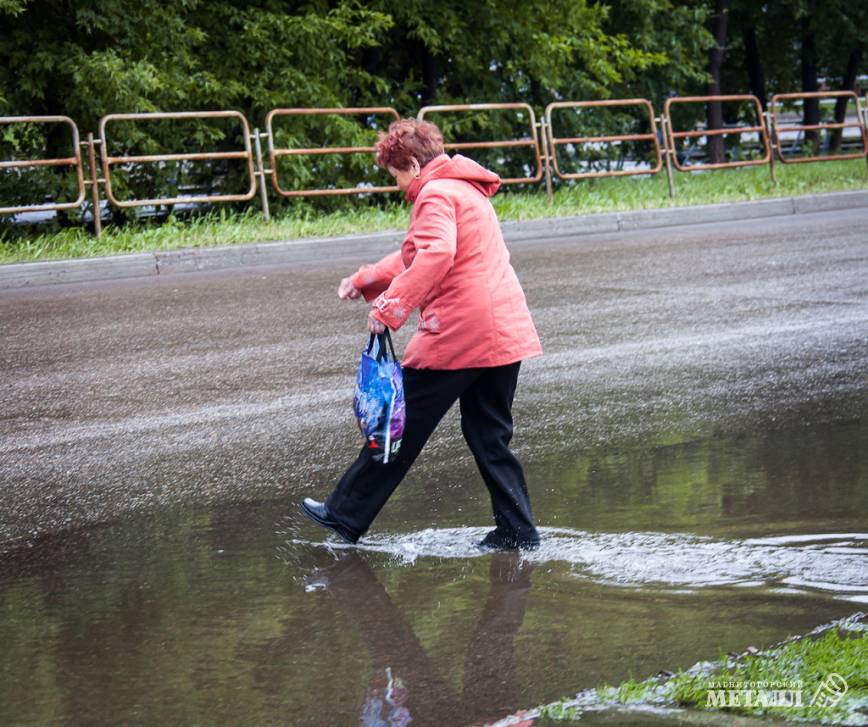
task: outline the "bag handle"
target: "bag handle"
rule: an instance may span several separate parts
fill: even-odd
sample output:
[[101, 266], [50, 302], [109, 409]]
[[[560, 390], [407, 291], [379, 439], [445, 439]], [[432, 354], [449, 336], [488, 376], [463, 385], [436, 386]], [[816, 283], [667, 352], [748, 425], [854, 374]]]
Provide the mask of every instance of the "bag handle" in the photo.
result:
[[388, 344], [388, 351], [391, 352], [392, 360], [397, 361], [397, 357], [393, 345], [389, 330], [387, 327], [384, 332], [379, 334], [371, 333], [368, 345], [366, 350], [369, 355], [372, 351], [375, 338], [379, 341], [379, 348], [377, 356], [377, 361], [381, 361], [386, 357]]

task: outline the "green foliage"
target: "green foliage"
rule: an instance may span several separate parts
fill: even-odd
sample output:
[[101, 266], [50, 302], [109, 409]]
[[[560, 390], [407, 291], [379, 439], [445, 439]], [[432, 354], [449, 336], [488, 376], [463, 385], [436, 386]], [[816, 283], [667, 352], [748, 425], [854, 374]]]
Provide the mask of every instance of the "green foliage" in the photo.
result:
[[802, 42], [803, 22], [816, 33], [818, 75], [829, 89], [838, 89], [851, 52], [860, 47], [863, 51], [859, 73], [864, 74], [868, 68], [868, 48], [865, 38], [868, 27], [868, 4], [836, 0], [820, 3], [813, 0], [781, 0], [771, 3], [756, 3], [749, 0], [733, 0], [730, 16], [726, 58], [723, 69], [723, 90], [728, 93], [750, 92], [745, 54], [745, 31], [755, 31], [769, 98], [772, 94], [799, 91], [802, 83], [800, 72], [800, 51]]
[[[688, 29], [703, 17], [701, 7], [677, 6], [667, 0], [631, 0], [610, 7], [582, 0], [497, 0], [469, 4], [460, 0], [393, 2], [239, 0], [101, 3], [94, 0], [0, 0], [5, 29], [0, 38], [0, 115], [67, 114], [74, 119], [83, 133], [94, 129], [105, 114], [123, 112], [235, 109], [261, 127], [267, 111], [279, 107], [390, 105], [410, 116], [426, 103], [527, 101], [539, 109], [558, 98], [600, 98], [630, 92], [653, 92], [701, 75], [706, 32]], [[125, 173], [113, 168], [118, 195], [148, 197], [175, 195], [177, 189], [225, 194], [244, 187], [244, 170], [211, 165], [150, 165]], [[110, 153], [157, 153], [185, 138], [185, 152], [241, 149], [240, 131], [201, 121], [193, 123], [112, 124]], [[367, 154], [338, 157], [283, 157], [278, 165], [284, 188], [388, 183]], [[385, 119], [329, 117], [316, 125], [283, 118], [275, 122], [275, 145], [370, 145]], [[0, 199], [34, 199], [34, 188], [51, 200], [70, 194], [68, 173], [15, 173], [0, 177]], [[526, 135], [527, 120], [503, 115], [461, 123], [474, 128], [469, 137]], [[69, 156], [69, 144], [61, 129], [45, 129], [41, 143], [8, 158]], [[505, 177], [527, 173], [528, 155], [481, 156], [481, 161], [494, 164]], [[320, 209], [337, 209], [347, 201], [327, 199], [316, 202]]]
[[[792, 641], [778, 648], [743, 657], [733, 662], [728, 662], [711, 676], [680, 672], [673, 680], [672, 698], [679, 704], [702, 708], [706, 707], [709, 679], [718, 682], [735, 682], [743, 684], [800, 682], [805, 686], [802, 705], [789, 707], [739, 706], [726, 709], [749, 714], [770, 715], [835, 723], [842, 723], [851, 718], [861, 704], [868, 703], [868, 641], [862, 632], [849, 632], [832, 629], [817, 638], [807, 637]], [[835, 673], [847, 680], [848, 692], [836, 706], [824, 706], [808, 704], [815, 690], [829, 674]]]
[[[641, 680], [629, 679], [616, 686], [603, 685], [582, 695], [581, 704], [568, 698], [539, 708], [539, 717], [558, 721], [579, 721], [583, 714], [583, 707], [593, 704], [595, 709], [628, 705], [667, 705], [742, 714], [819, 722], [826, 724], [865, 724], [863, 709], [868, 702], [868, 640], [865, 636], [865, 625], [859, 622], [849, 623], [844, 619], [841, 627], [834, 626], [823, 631], [792, 639], [768, 649], [731, 658], [722, 654], [717, 663], [706, 663], [685, 671]], [[801, 704], [790, 694], [791, 704], [763, 704], [760, 697], [752, 696], [750, 706], [742, 696], [738, 706], [709, 707], [709, 690], [716, 690], [720, 683], [739, 685], [732, 688], [759, 691], [781, 689], [801, 690]], [[837, 674], [846, 681], [847, 691], [835, 705], [811, 704], [814, 693], [830, 674]]]
[[0, 0], [0, 15], [15, 16], [22, 14], [25, 10], [28, 0]]
[[[660, 110], [666, 96], [704, 91], [712, 3], [708, 0], [612, 0], [606, 4], [585, 0], [406, 1], [300, 0], [184, 0], [177, 3], [81, 0], [0, 0], [0, 115], [69, 114], [86, 134], [106, 113], [234, 109], [262, 128], [267, 112], [277, 107], [392, 106], [408, 117], [425, 104], [525, 101], [539, 112], [553, 100], [646, 97]], [[815, 25], [820, 73], [840, 77], [844, 55], [864, 41], [868, 20], [867, 5], [836, 0], [819, 8], [813, 0], [790, 0], [762, 5], [736, 0], [733, 4], [724, 77], [725, 92], [748, 91], [742, 33], [755, 27], [770, 92], [798, 88], [799, 39], [805, 17]], [[145, 164], [134, 170], [112, 169], [117, 195], [149, 198], [198, 193], [227, 194], [246, 189], [249, 183], [243, 163], [205, 162], [194, 164]], [[244, 146], [239, 127], [211, 121], [111, 124], [110, 153], [118, 154], [239, 150]], [[281, 157], [277, 165], [284, 189], [390, 183], [367, 154], [333, 156]], [[370, 146], [387, 120], [374, 115], [360, 117], [276, 118], [274, 146]], [[77, 188], [68, 168], [36, 172], [4, 171], [0, 176], [0, 199], [7, 202], [72, 199]], [[515, 113], [438, 116], [448, 139], [475, 140], [527, 136], [529, 120]], [[65, 157], [71, 153], [67, 131], [61, 127], [17, 131], [28, 143], [4, 139], [16, 148], [6, 158]], [[567, 167], [619, 168], [629, 159], [648, 159], [650, 144], [627, 144], [578, 154], [562, 149]], [[470, 153], [508, 178], [534, 173], [527, 149], [504, 152], [475, 151]], [[648, 121], [634, 114], [614, 114], [593, 120], [600, 132], [640, 133], [648, 131]], [[353, 199], [328, 197], [313, 202], [322, 211], [382, 203], [380, 198]], [[700, 105], [683, 111], [679, 124], [692, 125], [705, 111]], [[745, 109], [728, 111], [727, 122], [746, 120]], [[729, 156], [750, 154], [729, 140]], [[78, 224], [82, 219], [75, 215], [59, 217], [59, 224]], [[295, 210], [295, 203], [279, 200], [276, 209]], [[135, 216], [114, 210], [115, 223]], [[579, 123], [562, 117], [565, 128]]]
[[[10, 20], [0, 40], [0, 114], [67, 114], [84, 130], [96, 129], [99, 119], [108, 113], [131, 112], [238, 109], [255, 123], [262, 121], [267, 110], [279, 106], [350, 105], [352, 93], [384, 94], [387, 84], [358, 69], [354, 54], [375, 43], [391, 22], [389, 17], [344, 0], [331, 6], [302, 4], [293, 9], [279, 3], [203, 2], [196, 0], [171, 4], [152, 1], [108, 3], [35, 0]], [[236, 150], [244, 148], [238, 126], [230, 129], [210, 121], [114, 124], [109, 135], [112, 154]], [[230, 169], [215, 164], [188, 166], [147, 164], [114, 180], [119, 196], [174, 196], [178, 189], [223, 194], [235, 192], [247, 185], [243, 165]], [[0, 199], [33, 199], [33, 183], [54, 200], [62, 197], [61, 175], [4, 174], [0, 186]], [[49, 129], [41, 145], [7, 159], [70, 156], [69, 145], [58, 130]], [[172, 149], [179, 139], [185, 140], [184, 149]], [[346, 174], [355, 174], [352, 164]]]
[[580, 709], [566, 705], [566, 700], [546, 705], [539, 708], [539, 717], [555, 721], [576, 721], [581, 719], [582, 713]]

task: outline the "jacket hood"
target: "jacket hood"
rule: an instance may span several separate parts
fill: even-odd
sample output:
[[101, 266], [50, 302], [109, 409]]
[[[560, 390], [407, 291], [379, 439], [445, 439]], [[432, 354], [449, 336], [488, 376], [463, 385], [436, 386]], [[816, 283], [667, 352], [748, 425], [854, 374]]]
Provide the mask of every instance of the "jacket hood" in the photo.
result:
[[450, 158], [445, 152], [429, 161], [421, 171], [419, 178], [413, 181], [406, 193], [406, 200], [414, 202], [423, 186], [428, 182], [435, 179], [458, 179], [466, 181], [472, 184], [483, 194], [488, 197], [494, 196], [502, 183], [498, 175], [486, 169], [474, 161], [464, 156], [457, 154]]

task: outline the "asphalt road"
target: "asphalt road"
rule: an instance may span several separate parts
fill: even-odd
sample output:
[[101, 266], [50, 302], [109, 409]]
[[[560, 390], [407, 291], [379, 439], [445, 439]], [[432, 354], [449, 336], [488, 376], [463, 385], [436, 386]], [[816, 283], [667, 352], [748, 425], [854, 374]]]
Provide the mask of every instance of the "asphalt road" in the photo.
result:
[[[349, 244], [332, 247], [300, 243], [295, 261], [281, 265], [95, 283], [58, 285], [0, 292], [0, 551], [49, 532], [110, 520], [128, 512], [181, 503], [285, 498], [288, 503], [309, 492], [324, 494], [361, 443], [350, 409], [355, 362], [366, 339], [364, 303], [339, 301], [335, 293], [339, 278], [389, 250]], [[516, 405], [516, 447], [525, 461], [561, 450], [614, 446], [638, 439], [771, 426], [779, 419], [821, 421], [865, 416], [868, 402], [868, 208], [654, 230], [515, 242], [510, 248], [547, 354], [523, 365]], [[452, 416], [429, 445], [428, 468], [459, 451], [460, 435]]]

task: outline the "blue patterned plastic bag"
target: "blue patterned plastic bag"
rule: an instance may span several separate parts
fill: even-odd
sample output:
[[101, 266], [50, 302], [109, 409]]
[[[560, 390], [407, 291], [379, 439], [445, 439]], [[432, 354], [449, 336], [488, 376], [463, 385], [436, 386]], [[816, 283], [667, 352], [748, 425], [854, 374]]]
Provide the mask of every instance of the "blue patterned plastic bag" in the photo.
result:
[[375, 461], [385, 463], [392, 461], [399, 451], [405, 424], [405, 407], [402, 368], [395, 355], [389, 331], [379, 334], [371, 334], [368, 346], [361, 355], [358, 367], [353, 407], [360, 428]]

